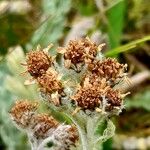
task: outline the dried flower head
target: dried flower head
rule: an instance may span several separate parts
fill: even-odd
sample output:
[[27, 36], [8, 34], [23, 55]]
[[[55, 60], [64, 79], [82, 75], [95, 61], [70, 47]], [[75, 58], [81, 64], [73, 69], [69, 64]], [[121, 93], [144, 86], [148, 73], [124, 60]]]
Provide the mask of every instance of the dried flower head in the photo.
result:
[[46, 114], [39, 114], [35, 116], [36, 123], [33, 129], [34, 134], [33, 132], [33, 134], [36, 138], [37, 139], [43, 139], [51, 135], [53, 131], [57, 128], [58, 124], [58, 123], [53, 117]]
[[117, 108], [121, 107], [122, 103], [122, 99], [123, 100], [119, 91], [120, 90], [116, 90], [109, 88], [107, 91], [106, 95], [105, 96], [107, 102], [106, 109], [105, 107], [106, 111], [110, 111], [114, 109], [114, 107], [119, 107]]
[[59, 48], [59, 52], [60, 51], [64, 53], [65, 65], [65, 67], [66, 65], [69, 69], [71, 66], [72, 63], [76, 68], [79, 64], [81, 65], [88, 61], [90, 61], [94, 59], [94, 58], [97, 54], [97, 50], [98, 48], [96, 44], [92, 42], [91, 42], [89, 38], [84, 38], [86, 39], [75, 40], [71, 40], [66, 48]]
[[127, 65], [121, 64], [115, 59], [110, 58], [106, 58], [108, 59], [105, 59], [101, 61], [94, 61], [90, 63], [89, 62], [88, 68], [92, 73], [97, 75], [98, 76], [102, 78], [105, 78], [110, 81], [114, 81], [118, 78], [120, 78], [124, 76], [124, 70], [126, 69]]
[[27, 64], [27, 69], [31, 76], [35, 77], [36, 78], [40, 76], [47, 71], [49, 67], [50, 67], [52, 63], [52, 59], [51, 58], [48, 54], [49, 53], [47, 53], [42, 50], [35, 50], [37, 51], [32, 51], [27, 54], [27, 60], [26, 58]]
[[96, 76], [92, 74], [89, 75], [88, 75], [84, 78], [84, 82], [83, 82], [75, 95], [71, 97], [74, 101], [76, 101], [77, 106], [81, 108], [82, 109], [87, 110], [85, 109], [93, 110], [97, 110], [97, 108], [101, 109], [107, 112], [108, 110], [109, 112], [112, 111], [114, 108], [119, 107], [117, 108], [122, 107], [122, 99], [123, 97], [119, 90], [115, 90], [109, 86], [106, 79], [104, 78], [101, 79]]
[[53, 134], [55, 143], [55, 150], [70, 150], [71, 145], [72, 146], [75, 146], [77, 141], [78, 141], [78, 133], [76, 128], [74, 127], [76, 126], [66, 125], [62, 125], [64, 124], [60, 125], [59, 125], [57, 129], [55, 130]]
[[61, 93], [62, 89], [62, 85], [60, 81], [58, 79], [57, 73], [54, 71], [47, 71], [47, 72], [43, 74], [39, 77], [38, 76], [37, 81], [40, 87], [40, 89], [43, 93], [47, 93], [51, 94], [57, 91], [59, 92], [57, 93]]
[[32, 126], [34, 121], [33, 122], [35, 113], [36, 109], [37, 111], [38, 103], [36, 102], [30, 102], [26, 100], [20, 100], [22, 101], [17, 101], [13, 107], [12, 108], [10, 112], [11, 117], [14, 122], [15, 122], [17, 126], [22, 128], [24, 129]]
[[101, 100], [101, 95], [99, 89], [94, 86], [89, 86], [87, 87], [80, 87], [80, 88], [75, 95], [71, 97], [72, 99], [73, 100], [77, 102], [77, 106], [81, 107], [83, 109], [90, 109], [94, 110], [95, 108], [100, 106]]

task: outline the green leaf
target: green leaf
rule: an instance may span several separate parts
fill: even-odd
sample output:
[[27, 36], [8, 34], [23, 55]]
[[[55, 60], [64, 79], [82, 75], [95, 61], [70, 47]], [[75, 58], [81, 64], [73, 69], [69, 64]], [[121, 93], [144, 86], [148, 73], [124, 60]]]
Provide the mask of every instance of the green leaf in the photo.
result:
[[111, 120], [107, 120], [107, 126], [103, 132], [102, 136], [101, 136], [95, 141], [95, 145], [96, 147], [100, 147], [100, 144], [105, 142], [109, 139], [114, 136], [115, 132], [115, 126]]
[[121, 38], [124, 22], [125, 11], [126, 5], [126, 1], [124, 0], [120, 0], [112, 7], [110, 8], [112, 9], [108, 9], [106, 13], [108, 24], [107, 29], [108, 27], [108, 34], [110, 43], [110, 47], [113, 48], [119, 46]]
[[61, 0], [45, 0], [42, 2], [42, 6], [45, 19], [38, 28], [33, 35], [32, 39], [31, 40], [31, 45], [34, 46], [40, 44], [43, 46], [47, 46], [50, 42], [52, 43], [56, 43], [61, 37], [63, 34], [64, 26], [65, 28], [66, 19], [65, 17], [71, 6], [71, 0], [59, 1]]
[[150, 93], [149, 89], [147, 90], [146, 90], [142, 93], [138, 93], [133, 97], [130, 99], [128, 99], [130, 98], [126, 99], [126, 107], [127, 109], [136, 108], [142, 108], [148, 111], [150, 111], [150, 106], [149, 108], [150, 100]]
[[105, 56], [110, 57], [117, 55], [117, 54], [131, 50], [134, 48], [135, 48], [141, 44], [147, 41], [150, 41], [150, 36], [145, 36], [144, 38], [136, 40], [124, 45], [113, 49], [108, 51], [108, 52], [105, 53]]

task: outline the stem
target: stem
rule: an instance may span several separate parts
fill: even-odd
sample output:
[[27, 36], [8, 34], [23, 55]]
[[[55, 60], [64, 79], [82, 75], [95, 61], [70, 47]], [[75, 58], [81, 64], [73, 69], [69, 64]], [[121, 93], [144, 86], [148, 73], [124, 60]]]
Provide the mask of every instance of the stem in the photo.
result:
[[101, 147], [97, 148], [97, 146], [95, 145], [95, 141], [97, 138], [96, 132], [95, 134], [99, 121], [100, 122], [102, 118], [103, 120], [103, 117], [99, 115], [100, 116], [88, 117], [87, 120], [87, 126], [86, 126], [88, 142], [90, 147], [90, 149], [95, 150], [101, 149], [99, 148]]
[[29, 135], [28, 133], [28, 138], [31, 146], [31, 150], [37, 150], [37, 146], [38, 148], [37, 143], [37, 142], [30, 133]]
[[74, 119], [70, 114], [66, 114], [72, 121], [76, 126], [78, 130], [81, 140], [82, 144], [82, 150], [88, 150], [89, 148], [88, 149], [88, 144], [86, 134], [85, 129], [82, 129], [81, 126], [77, 120], [76, 121], [74, 116]]

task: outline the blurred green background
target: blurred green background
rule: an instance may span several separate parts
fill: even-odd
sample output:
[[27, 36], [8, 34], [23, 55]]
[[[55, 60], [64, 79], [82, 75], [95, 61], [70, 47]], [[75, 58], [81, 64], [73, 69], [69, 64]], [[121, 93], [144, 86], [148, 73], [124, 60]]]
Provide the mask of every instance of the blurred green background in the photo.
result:
[[55, 45], [50, 53], [55, 54], [55, 47], [59, 45], [62, 46], [68, 43], [69, 39], [75, 39], [88, 36], [98, 44], [105, 42], [107, 45], [103, 51], [104, 55], [111, 57], [116, 57], [120, 62], [128, 64], [129, 77], [131, 81], [131, 85], [125, 84], [123, 86], [123, 91], [131, 90], [131, 94], [125, 101], [125, 110], [117, 117], [113, 118], [113, 120], [116, 125], [116, 134], [114, 137], [103, 144], [103, 149], [128, 149], [150, 149], [150, 0], [37, 0], [1, 0], [0, 3], [0, 150], [25, 150], [29, 149], [27, 138], [24, 133], [22, 133], [15, 128], [11, 122], [9, 116], [9, 110], [14, 101], [18, 98], [38, 99], [39, 95], [35, 87], [33, 86], [27, 87], [23, 85], [26, 77], [19, 76], [25, 69], [21, 67], [20, 62], [24, 62], [26, 52], [35, 48], [39, 44], [44, 47], [51, 43]]

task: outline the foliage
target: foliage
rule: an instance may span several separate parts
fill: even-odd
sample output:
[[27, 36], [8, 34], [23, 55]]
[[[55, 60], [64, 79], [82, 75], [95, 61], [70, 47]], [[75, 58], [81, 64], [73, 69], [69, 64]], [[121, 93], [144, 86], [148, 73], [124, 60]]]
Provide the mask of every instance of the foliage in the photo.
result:
[[136, 94], [131, 98], [126, 100], [126, 105], [127, 109], [135, 108], [139, 108], [143, 109], [147, 111], [150, 111], [149, 102], [150, 104], [150, 95], [149, 88], [144, 91]]

